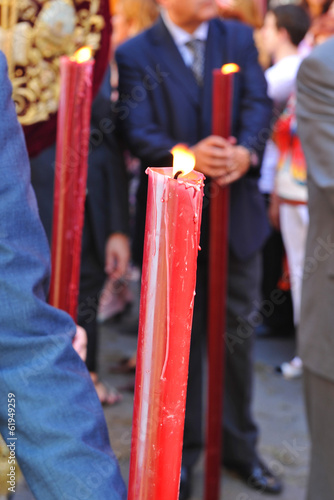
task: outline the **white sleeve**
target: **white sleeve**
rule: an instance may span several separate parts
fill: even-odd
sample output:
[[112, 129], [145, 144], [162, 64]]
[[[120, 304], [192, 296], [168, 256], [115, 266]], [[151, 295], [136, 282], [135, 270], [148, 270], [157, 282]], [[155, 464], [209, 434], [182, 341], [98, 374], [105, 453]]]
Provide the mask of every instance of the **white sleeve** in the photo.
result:
[[265, 71], [265, 76], [267, 80], [268, 88], [268, 95], [274, 102], [279, 103], [285, 102], [291, 94], [295, 89], [295, 85], [297, 72], [299, 66], [295, 65], [294, 66], [286, 67], [282, 71], [278, 71], [274, 66]]

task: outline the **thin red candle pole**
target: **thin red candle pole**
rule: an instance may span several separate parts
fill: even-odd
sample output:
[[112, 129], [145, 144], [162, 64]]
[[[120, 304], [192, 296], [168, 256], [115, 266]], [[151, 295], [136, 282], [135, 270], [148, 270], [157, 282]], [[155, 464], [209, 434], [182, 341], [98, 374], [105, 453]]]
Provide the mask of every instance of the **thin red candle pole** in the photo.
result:
[[199, 243], [201, 215], [203, 196], [203, 175], [193, 171], [185, 177], [174, 179], [171, 168], [149, 168], [147, 172], [149, 177], [141, 294], [138, 346], [131, 449], [128, 500], [178, 500], [181, 464], [190, 344], [196, 278], [197, 256]]
[[[220, 472], [222, 457], [222, 429], [225, 345], [224, 347], [226, 316], [227, 268], [228, 254], [229, 186], [221, 187], [211, 180], [210, 221], [209, 264], [208, 324], [208, 396], [205, 475], [205, 500], [218, 500], [220, 496]], [[218, 69], [213, 71], [212, 129], [212, 134], [227, 138], [231, 135], [231, 118], [233, 86], [233, 73], [224, 74]]]
[[82, 231], [83, 227], [88, 163], [88, 155], [92, 93], [92, 82], [94, 61], [91, 59], [81, 62], [68, 57], [62, 57], [60, 65], [61, 79], [60, 105], [58, 113], [55, 176], [52, 241], [51, 252], [51, 277], [49, 301], [51, 305], [66, 311], [76, 320], [79, 284]]

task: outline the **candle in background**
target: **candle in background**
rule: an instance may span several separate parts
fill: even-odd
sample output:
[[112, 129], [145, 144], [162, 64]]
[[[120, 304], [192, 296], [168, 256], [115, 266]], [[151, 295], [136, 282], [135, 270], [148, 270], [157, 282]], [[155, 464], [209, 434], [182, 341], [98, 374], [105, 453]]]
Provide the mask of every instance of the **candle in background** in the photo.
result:
[[[128, 500], [178, 500], [181, 464], [190, 343], [196, 279], [197, 257], [199, 244], [204, 175], [192, 170], [195, 162], [193, 155], [184, 151], [182, 156], [174, 150], [174, 173], [172, 168], [150, 168], [146, 170], [149, 177], [143, 265], [134, 407]], [[184, 165], [190, 162], [188, 174]]]
[[61, 58], [60, 66], [61, 80], [60, 101], [58, 115], [57, 132], [54, 197], [51, 263], [50, 304], [66, 311], [76, 320], [80, 270], [81, 242], [84, 217], [84, 208], [86, 189], [92, 94], [92, 82], [94, 61], [91, 57], [91, 48], [83, 47], [71, 58], [65, 56]]
[[212, 132], [214, 135], [218, 135], [225, 138], [229, 138], [231, 131], [231, 119], [232, 107], [234, 74], [239, 71], [239, 67], [233, 63], [225, 64], [221, 69], [213, 69], [213, 86], [212, 109]]
[[[209, 254], [209, 282], [208, 305], [208, 395], [207, 418], [206, 451], [205, 480], [205, 500], [218, 500], [220, 496], [220, 475], [222, 451], [222, 426], [224, 371], [224, 363], [225, 351], [224, 347], [226, 315], [227, 266], [228, 252], [229, 190], [229, 186], [221, 187], [216, 184], [210, 203], [210, 231]], [[236, 64], [231, 63], [223, 66], [221, 70], [217, 69], [213, 70], [212, 126], [212, 134], [228, 139], [231, 134], [231, 123], [233, 100], [233, 83], [234, 73], [240, 70]]]

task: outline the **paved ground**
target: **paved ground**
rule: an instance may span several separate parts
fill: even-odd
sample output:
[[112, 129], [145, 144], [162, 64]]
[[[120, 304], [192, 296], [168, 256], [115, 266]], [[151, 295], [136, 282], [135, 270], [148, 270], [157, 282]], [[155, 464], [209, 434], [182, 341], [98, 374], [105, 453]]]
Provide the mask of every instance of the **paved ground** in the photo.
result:
[[[285, 486], [283, 493], [275, 498], [282, 500], [304, 500], [308, 465], [309, 445], [302, 398], [301, 380], [285, 380], [273, 371], [273, 367], [294, 356], [294, 339], [281, 337], [258, 337], [256, 343], [256, 373], [254, 411], [261, 430], [261, 437], [259, 445], [260, 453], [275, 472], [283, 479]], [[125, 392], [123, 401], [117, 406], [105, 410], [112, 445], [119, 459], [124, 480], [128, 480], [130, 435], [133, 395]], [[118, 376], [107, 374], [107, 367], [109, 363], [126, 355], [130, 355], [136, 344], [136, 336], [118, 332], [117, 324], [102, 327], [102, 338], [103, 350], [101, 356], [103, 375], [109, 384], [119, 387], [132, 380], [131, 376]], [[253, 500], [274, 498], [269, 495], [255, 493], [237, 479], [226, 472], [222, 477], [222, 489], [221, 500]], [[203, 496], [203, 458], [195, 470], [192, 500], [201, 500]]]
[[[256, 377], [254, 407], [255, 415], [261, 429], [260, 452], [267, 462], [283, 480], [285, 485], [283, 493], [275, 498], [282, 500], [304, 500], [308, 464], [309, 446], [302, 397], [301, 380], [286, 381], [279, 375], [274, 373], [273, 367], [294, 356], [294, 339], [290, 337], [272, 337], [258, 336], [256, 343]], [[132, 313], [119, 322], [112, 322], [101, 326], [100, 362], [101, 376], [110, 386], [121, 387], [132, 381], [132, 376], [111, 375], [108, 370], [111, 363], [134, 352], [136, 345], [136, 314]], [[124, 480], [128, 481], [133, 395], [129, 392], [124, 392], [123, 401], [115, 406], [106, 408], [105, 412], [113, 448], [119, 460]], [[221, 500], [264, 500], [274, 497], [255, 493], [238, 480], [225, 472], [222, 476], [222, 487]], [[192, 500], [201, 500], [203, 496], [203, 458], [195, 470]], [[30, 496], [23, 492], [15, 495], [15, 500], [31, 500]]]

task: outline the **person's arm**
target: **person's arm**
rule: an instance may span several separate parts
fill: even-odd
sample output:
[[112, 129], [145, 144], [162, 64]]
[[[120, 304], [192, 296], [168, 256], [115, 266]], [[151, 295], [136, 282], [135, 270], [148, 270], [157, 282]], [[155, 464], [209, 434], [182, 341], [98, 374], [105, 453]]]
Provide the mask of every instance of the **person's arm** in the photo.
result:
[[5, 440], [9, 437], [7, 423], [8, 394], [14, 394], [16, 415], [15, 430], [16, 456], [32, 492], [37, 500], [79, 499], [83, 495], [87, 500], [105, 499], [125, 500], [126, 493], [115, 456], [110, 448], [107, 429], [102, 410], [87, 369], [72, 347], [72, 338], [75, 332], [75, 325], [67, 314], [48, 305], [46, 301], [50, 269], [48, 244], [38, 214], [36, 201], [30, 182], [30, 169], [22, 130], [17, 121], [14, 105], [11, 99], [11, 86], [8, 79], [5, 57], [0, 52], [0, 286], [0, 387], [0, 431]]
[[[91, 197], [89, 206], [98, 216], [101, 222], [99, 229], [105, 240], [104, 257], [105, 272], [113, 279], [118, 279], [126, 273], [130, 257], [129, 227], [128, 180], [125, 162], [118, 139], [115, 134], [115, 118], [112, 112], [110, 98], [108, 91], [104, 92], [100, 91], [93, 103], [91, 121], [91, 135], [94, 140], [91, 141], [91, 148], [89, 160], [88, 187]], [[106, 73], [104, 84], [108, 83], [110, 73]], [[96, 221], [96, 215], [92, 222]]]
[[109, 138], [109, 150], [110, 152], [107, 171], [108, 199], [106, 210], [108, 210], [108, 224], [109, 236], [106, 243], [105, 250], [105, 271], [111, 279], [118, 279], [125, 275], [129, 265], [130, 257], [129, 222], [128, 180], [126, 171], [126, 167], [122, 153], [114, 136]]

